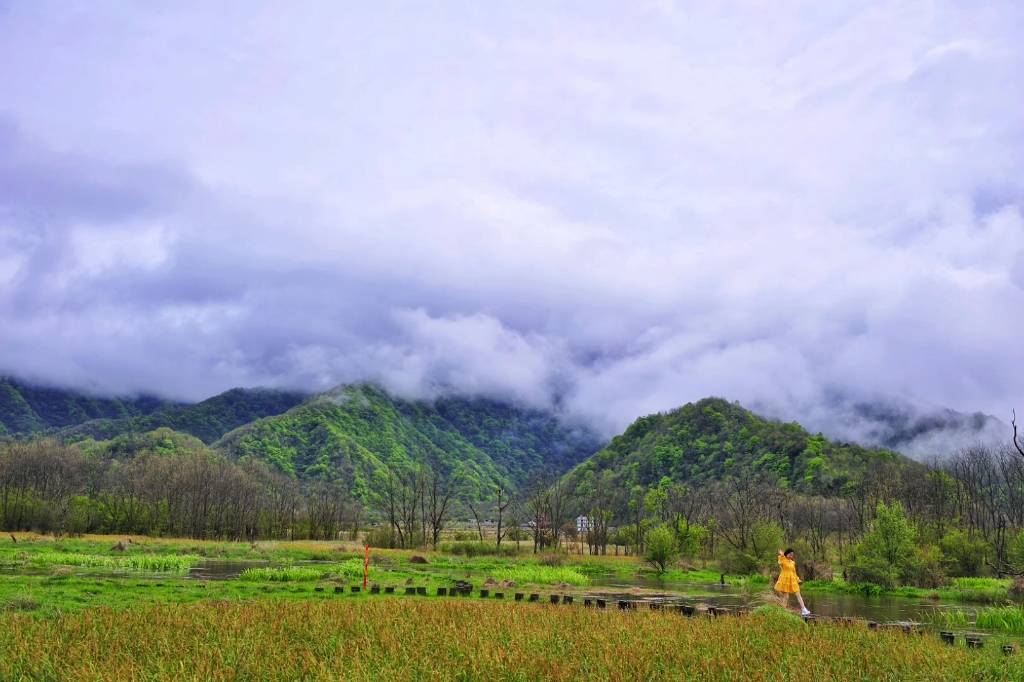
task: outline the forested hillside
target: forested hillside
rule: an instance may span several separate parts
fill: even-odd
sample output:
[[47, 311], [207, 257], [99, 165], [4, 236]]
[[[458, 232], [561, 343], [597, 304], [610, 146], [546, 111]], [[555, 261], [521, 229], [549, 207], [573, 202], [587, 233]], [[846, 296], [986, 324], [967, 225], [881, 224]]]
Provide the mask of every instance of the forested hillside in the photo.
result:
[[0, 377], [0, 434], [27, 434], [54, 428], [62, 428], [97, 419], [119, 419], [143, 416], [175, 405], [175, 403], [151, 396], [139, 396], [131, 398], [103, 398], [61, 389], [35, 386], [7, 377]]
[[564, 473], [597, 451], [605, 443], [593, 431], [581, 425], [575, 425], [544, 411], [516, 406], [510, 403], [484, 398], [468, 398], [448, 396], [431, 403], [394, 400], [397, 409], [435, 444], [443, 449], [451, 438], [460, 438], [487, 454], [493, 463], [504, 470], [516, 487], [521, 487], [531, 474], [542, 471], [557, 475]]
[[747, 472], [757, 475], [766, 474], [792, 490], [807, 494], [838, 495], [870, 459], [904, 460], [899, 454], [832, 442], [820, 434], [812, 435], [798, 424], [765, 420], [734, 403], [718, 398], [707, 398], [671, 411], [640, 418], [573, 473], [578, 479], [597, 474], [607, 478], [618, 488], [657, 485], [664, 477], [697, 488]]
[[300, 480], [340, 480], [357, 499], [368, 499], [371, 476], [383, 467], [403, 472], [424, 463], [447, 474], [458, 471], [471, 488], [486, 488], [494, 484], [510, 489], [522, 484], [531, 473], [546, 471], [561, 474], [599, 448], [600, 442], [587, 430], [564, 425], [554, 416], [488, 400], [450, 397], [433, 404], [395, 399], [372, 385], [340, 386], [309, 401], [283, 415], [260, 420], [227, 434], [213, 446], [238, 460], [255, 459], [265, 461]]
[[62, 430], [58, 436], [71, 441], [76, 441], [89, 437], [99, 441], [108, 440], [127, 433], [145, 433], [161, 428], [167, 428], [193, 436], [207, 444], [211, 444], [230, 431], [261, 418], [281, 414], [296, 406], [309, 397], [307, 393], [261, 388], [249, 389], [235, 388], [194, 405], [169, 408], [152, 414], [116, 419], [96, 419]]

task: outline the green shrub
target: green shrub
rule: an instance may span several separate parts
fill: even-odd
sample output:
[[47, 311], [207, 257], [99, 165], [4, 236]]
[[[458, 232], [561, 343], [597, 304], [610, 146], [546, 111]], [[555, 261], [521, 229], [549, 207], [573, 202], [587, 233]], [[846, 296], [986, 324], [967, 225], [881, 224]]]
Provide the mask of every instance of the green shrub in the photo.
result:
[[940, 539], [938, 546], [941, 552], [941, 560], [948, 574], [954, 576], [976, 576], [982, 571], [989, 553], [988, 545], [979, 537], [974, 537], [958, 529], [953, 529]]
[[726, 551], [721, 562], [722, 572], [739, 575], [745, 575], [760, 572], [767, 569], [773, 570], [777, 569], [777, 554], [784, 535], [782, 529], [773, 522], [761, 522], [752, 529], [746, 548], [739, 548], [733, 547]]
[[890, 589], [912, 579], [916, 566], [916, 531], [904, 515], [902, 505], [895, 501], [891, 507], [881, 502], [876, 509], [876, 517], [861, 543], [853, 549], [850, 570], [851, 582], [873, 583]]
[[678, 551], [674, 535], [668, 527], [661, 526], [649, 532], [646, 539], [644, 561], [658, 568], [660, 572], [664, 572], [669, 564], [673, 562], [678, 556]]
[[367, 531], [364, 535], [363, 544], [374, 548], [391, 549], [395, 549], [399, 547], [398, 536], [390, 526], [378, 526]]

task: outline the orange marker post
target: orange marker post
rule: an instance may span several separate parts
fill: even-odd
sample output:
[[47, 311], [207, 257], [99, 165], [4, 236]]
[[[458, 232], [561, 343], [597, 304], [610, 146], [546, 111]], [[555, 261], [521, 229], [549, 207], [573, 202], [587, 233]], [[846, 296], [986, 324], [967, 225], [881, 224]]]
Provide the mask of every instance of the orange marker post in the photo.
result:
[[365, 545], [365, 556], [364, 573], [364, 577], [363, 588], [366, 589], [367, 585], [368, 576], [369, 560], [370, 549], [369, 545]]

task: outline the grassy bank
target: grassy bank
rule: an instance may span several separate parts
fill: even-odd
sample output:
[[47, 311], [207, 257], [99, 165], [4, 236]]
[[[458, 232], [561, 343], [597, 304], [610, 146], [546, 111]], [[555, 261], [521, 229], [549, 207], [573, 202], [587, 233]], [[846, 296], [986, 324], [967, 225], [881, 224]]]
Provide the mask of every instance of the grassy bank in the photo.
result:
[[1017, 635], [1024, 635], [1024, 607], [1016, 606], [983, 608], [972, 614], [962, 611], [948, 611], [941, 614], [938, 624], [944, 627], [959, 629], [975, 628], [1007, 633]]
[[209, 602], [197, 605], [152, 606], [122, 610], [94, 609], [56, 619], [38, 619], [8, 614], [0, 617], [1, 680], [422, 680], [649, 680], [662, 679], [815, 681], [825, 679], [862, 680], [1007, 680], [1024, 678], [1024, 657], [1005, 657], [991, 649], [979, 651], [945, 646], [934, 638], [875, 632], [859, 626], [809, 626], [770, 613], [746, 618], [694, 619], [658, 612], [629, 613], [489, 602], [378, 599], [292, 602], [269, 599], [237, 603]]
[[829, 581], [807, 581], [801, 584], [801, 590], [808, 593], [824, 593], [847, 594], [866, 596], [896, 596], [919, 599], [927, 599], [981, 603], [1001, 603], [1009, 599], [1009, 588], [1012, 581], [1004, 579], [986, 578], [953, 578], [948, 585], [933, 589], [927, 589], [912, 587], [902, 587], [887, 589], [878, 585], [867, 583], [859, 584], [846, 582], [840, 579]]

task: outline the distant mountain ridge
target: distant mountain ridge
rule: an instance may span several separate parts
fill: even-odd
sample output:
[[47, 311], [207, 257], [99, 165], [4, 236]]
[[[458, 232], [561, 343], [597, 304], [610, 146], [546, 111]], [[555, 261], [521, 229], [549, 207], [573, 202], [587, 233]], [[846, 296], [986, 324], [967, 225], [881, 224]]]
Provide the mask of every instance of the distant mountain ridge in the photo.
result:
[[122, 419], [148, 415], [160, 410], [178, 405], [178, 403], [147, 395], [117, 398], [99, 397], [57, 388], [37, 386], [5, 376], [0, 376], [0, 434], [25, 434], [73, 426], [94, 419]]
[[164, 409], [150, 414], [117, 419], [97, 419], [63, 429], [58, 433], [59, 437], [73, 441], [89, 437], [99, 440], [108, 440], [127, 433], [146, 433], [164, 427], [196, 437], [204, 443], [210, 445], [232, 430], [259, 419], [284, 413], [311, 397], [309, 393], [263, 388], [235, 388], [195, 404]]
[[324, 478], [342, 480], [358, 499], [367, 499], [374, 474], [385, 467], [404, 472], [425, 463], [445, 472], [459, 471], [470, 485], [517, 487], [535, 473], [562, 474], [599, 449], [603, 441], [586, 428], [563, 421], [556, 415], [495, 400], [450, 396], [431, 402], [406, 400], [391, 396], [375, 384], [343, 385], [315, 397], [281, 415], [261, 419], [230, 432], [212, 446], [235, 459], [258, 458], [301, 480]]

